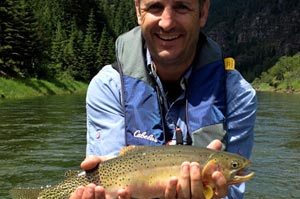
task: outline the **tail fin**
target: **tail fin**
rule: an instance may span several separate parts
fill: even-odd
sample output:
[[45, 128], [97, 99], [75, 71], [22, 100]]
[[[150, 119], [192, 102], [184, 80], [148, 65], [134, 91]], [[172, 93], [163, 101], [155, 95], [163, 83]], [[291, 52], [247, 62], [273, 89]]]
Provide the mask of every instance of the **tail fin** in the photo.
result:
[[13, 199], [37, 199], [39, 194], [43, 189], [41, 188], [14, 188], [9, 191], [12, 198]]

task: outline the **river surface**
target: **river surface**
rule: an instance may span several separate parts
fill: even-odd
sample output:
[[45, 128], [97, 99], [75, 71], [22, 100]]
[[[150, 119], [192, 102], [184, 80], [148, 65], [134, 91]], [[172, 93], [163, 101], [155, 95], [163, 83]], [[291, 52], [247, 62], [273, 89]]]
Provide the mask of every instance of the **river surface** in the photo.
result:
[[[81, 95], [72, 95], [68, 96], [50, 96], [31, 99], [0, 102], [0, 199], [10, 199], [8, 190], [14, 187], [39, 187], [43, 185], [54, 184], [60, 181], [67, 170], [78, 168], [85, 155], [86, 134], [85, 96]], [[245, 199], [275, 199], [300, 198], [300, 95], [293, 95], [270, 93], [258, 93], [259, 105], [255, 133], [255, 145], [251, 159], [253, 163], [251, 170], [256, 172], [255, 177], [247, 183]]]

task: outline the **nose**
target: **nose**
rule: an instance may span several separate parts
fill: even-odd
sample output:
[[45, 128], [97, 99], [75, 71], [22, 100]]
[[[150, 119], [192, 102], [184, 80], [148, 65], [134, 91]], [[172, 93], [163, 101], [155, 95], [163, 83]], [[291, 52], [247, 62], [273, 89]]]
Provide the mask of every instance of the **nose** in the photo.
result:
[[168, 31], [170, 30], [174, 27], [175, 21], [174, 10], [173, 12], [172, 8], [165, 8], [161, 14], [160, 20], [159, 23], [160, 29], [161, 27], [164, 31]]

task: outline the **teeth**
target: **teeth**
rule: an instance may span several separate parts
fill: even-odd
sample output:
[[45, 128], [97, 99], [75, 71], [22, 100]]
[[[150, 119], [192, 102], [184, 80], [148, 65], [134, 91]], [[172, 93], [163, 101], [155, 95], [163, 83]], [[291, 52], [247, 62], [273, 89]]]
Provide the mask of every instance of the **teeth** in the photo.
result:
[[179, 37], [178, 35], [174, 36], [163, 36], [159, 35], [160, 38], [164, 40], [173, 40]]

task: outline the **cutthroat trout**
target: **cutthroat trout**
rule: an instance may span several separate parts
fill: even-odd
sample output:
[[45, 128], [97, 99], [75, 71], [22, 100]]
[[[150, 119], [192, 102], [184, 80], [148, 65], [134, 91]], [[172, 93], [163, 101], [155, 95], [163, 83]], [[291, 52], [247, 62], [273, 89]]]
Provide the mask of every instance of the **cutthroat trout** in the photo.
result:
[[118, 157], [105, 161], [98, 165], [95, 169], [81, 172], [73, 172], [62, 182], [54, 186], [37, 189], [29, 189], [15, 188], [10, 191], [13, 199], [68, 199], [78, 186], [85, 185], [92, 183], [103, 186], [108, 194], [116, 197], [117, 190], [121, 188], [126, 188], [131, 194], [132, 198], [163, 198], [166, 186], [172, 176], [180, 177], [180, 169], [181, 165], [184, 161], [193, 162], [198, 162], [201, 166], [201, 171], [204, 189], [204, 194], [207, 199], [212, 198], [214, 194], [213, 190], [215, 186], [211, 177], [213, 172], [217, 170], [223, 173], [229, 184], [236, 184], [250, 179], [254, 175], [254, 171], [248, 174], [244, 174], [244, 169], [251, 165], [250, 161], [240, 156], [233, 154], [209, 149], [190, 146], [163, 146], [153, 147], [144, 146], [140, 147], [128, 147], [123, 150]]

